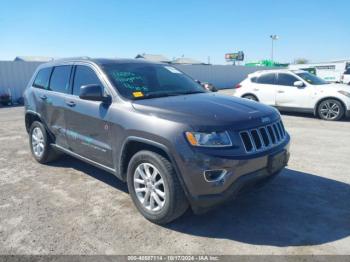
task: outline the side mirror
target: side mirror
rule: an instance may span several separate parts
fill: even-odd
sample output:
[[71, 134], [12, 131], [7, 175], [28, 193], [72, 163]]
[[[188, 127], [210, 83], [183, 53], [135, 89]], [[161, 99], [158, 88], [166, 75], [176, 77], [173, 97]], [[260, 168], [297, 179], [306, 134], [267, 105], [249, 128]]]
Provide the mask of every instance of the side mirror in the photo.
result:
[[92, 84], [90, 85], [81, 86], [80, 90], [80, 94], [79, 97], [84, 100], [96, 101], [100, 101], [106, 103], [110, 103], [111, 101], [111, 97], [109, 96], [104, 96], [103, 93], [103, 89], [100, 85]]
[[300, 88], [305, 87], [304, 83], [301, 81], [295, 81], [294, 84], [294, 86]]

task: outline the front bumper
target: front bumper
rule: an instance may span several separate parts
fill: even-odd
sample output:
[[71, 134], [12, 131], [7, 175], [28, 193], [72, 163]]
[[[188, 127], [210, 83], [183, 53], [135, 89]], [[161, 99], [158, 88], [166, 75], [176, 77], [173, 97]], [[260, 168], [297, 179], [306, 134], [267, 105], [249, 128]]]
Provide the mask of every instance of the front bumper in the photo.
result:
[[[239, 158], [235, 157], [230, 158], [206, 153], [198, 153], [184, 157], [186, 161], [181, 164], [177, 163], [180, 168], [180, 172], [184, 181], [185, 189], [192, 208], [195, 213], [202, 213], [213, 207], [230, 199], [237, 195], [242, 189], [255, 184], [269, 180], [276, 176], [287, 164], [289, 159], [289, 145], [290, 137], [288, 135], [285, 141], [281, 144], [270, 150], [255, 155], [243, 156]], [[270, 157], [281, 152], [285, 152], [286, 156], [286, 162], [281, 168], [271, 173], [268, 168], [269, 161]], [[226, 176], [219, 181], [213, 182], [205, 181], [203, 173], [209, 169], [223, 169], [227, 170]]]
[[266, 183], [276, 177], [282, 170], [282, 169], [272, 174], [268, 172], [267, 168], [262, 169], [249, 174], [239, 177], [228, 189], [223, 192], [219, 194], [209, 195], [203, 195], [191, 198], [191, 206], [194, 213], [198, 214], [203, 213], [209, 210], [218, 205], [233, 199], [243, 190], [257, 185]]

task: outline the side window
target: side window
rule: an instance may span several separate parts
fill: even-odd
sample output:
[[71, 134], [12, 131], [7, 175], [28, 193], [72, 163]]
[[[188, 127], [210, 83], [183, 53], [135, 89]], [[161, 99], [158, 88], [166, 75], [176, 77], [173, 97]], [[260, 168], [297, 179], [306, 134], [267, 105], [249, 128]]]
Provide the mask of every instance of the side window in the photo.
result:
[[350, 68], [348, 68], [344, 73], [344, 74], [349, 75], [350, 75]]
[[73, 94], [79, 96], [80, 94], [80, 87], [86, 85], [97, 84], [103, 87], [103, 86], [100, 81], [95, 72], [90, 68], [86, 66], [82, 66], [78, 65], [76, 68], [74, 80], [73, 85]]
[[58, 67], [54, 67], [50, 82], [50, 90], [63, 93], [69, 93], [69, 83], [72, 66], [56, 66]]
[[277, 85], [290, 86], [294, 86], [294, 82], [298, 81], [299, 80], [295, 77], [293, 75], [280, 73], [279, 75], [278, 73]]
[[275, 83], [275, 74], [273, 73], [270, 73], [262, 75], [256, 80], [257, 83], [262, 84], [269, 84], [274, 85]]
[[45, 89], [48, 89], [50, 77], [52, 69], [53, 68], [44, 68], [40, 70], [39, 71], [37, 74], [33, 84], [33, 87]]

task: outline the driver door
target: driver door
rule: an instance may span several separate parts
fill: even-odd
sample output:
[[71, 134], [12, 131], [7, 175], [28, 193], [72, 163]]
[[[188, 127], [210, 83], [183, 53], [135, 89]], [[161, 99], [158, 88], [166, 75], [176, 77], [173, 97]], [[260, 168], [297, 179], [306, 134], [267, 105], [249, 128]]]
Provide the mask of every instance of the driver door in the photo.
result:
[[110, 130], [111, 126], [109, 121], [110, 107], [98, 101], [92, 101], [84, 100], [79, 98], [80, 91], [80, 87], [86, 85], [97, 84], [103, 87], [103, 85], [93, 68], [87, 65], [76, 65], [73, 75], [73, 87], [72, 94], [66, 97], [66, 117], [67, 138], [69, 149], [75, 153], [88, 159], [108, 167], [112, 167], [113, 165]]
[[301, 80], [291, 74], [287, 73], [278, 73], [276, 83], [276, 106], [286, 108], [299, 108], [303, 109], [312, 108], [310, 101], [311, 101], [312, 97], [312, 88], [304, 83], [304, 86], [300, 87], [294, 86], [294, 83]]

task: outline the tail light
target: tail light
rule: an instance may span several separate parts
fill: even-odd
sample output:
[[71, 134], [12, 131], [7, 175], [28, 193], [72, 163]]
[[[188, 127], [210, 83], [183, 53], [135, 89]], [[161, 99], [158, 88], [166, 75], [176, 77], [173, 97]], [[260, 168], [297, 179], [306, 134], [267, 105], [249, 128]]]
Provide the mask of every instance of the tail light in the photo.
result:
[[234, 87], [237, 89], [242, 87], [242, 85], [240, 84], [238, 84]]

